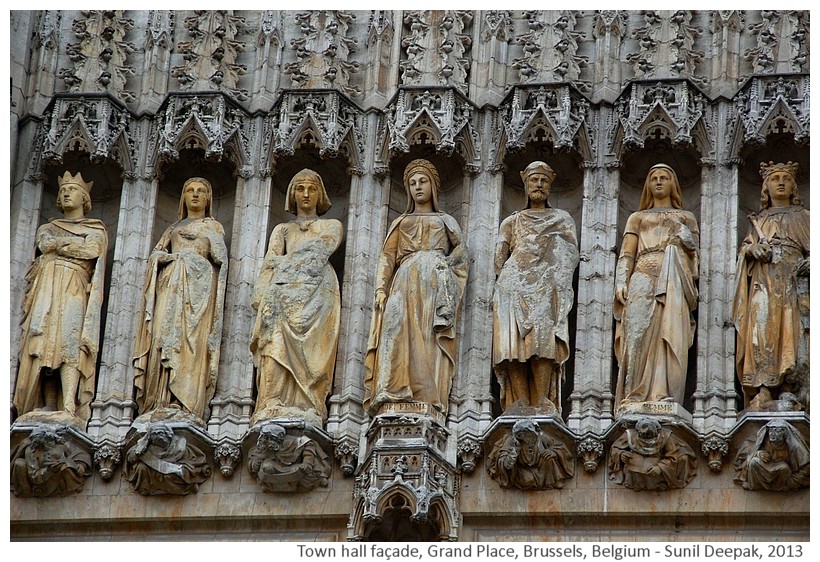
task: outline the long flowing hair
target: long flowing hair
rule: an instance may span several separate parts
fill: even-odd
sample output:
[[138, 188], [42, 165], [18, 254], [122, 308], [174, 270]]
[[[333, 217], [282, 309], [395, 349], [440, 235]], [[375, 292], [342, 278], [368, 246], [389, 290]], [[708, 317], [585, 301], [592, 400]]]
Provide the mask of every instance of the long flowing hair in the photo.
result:
[[188, 214], [188, 210], [185, 201], [185, 193], [187, 186], [194, 182], [198, 182], [204, 185], [207, 189], [207, 201], [205, 211], [205, 217], [212, 217], [212, 207], [213, 191], [211, 183], [207, 180], [201, 177], [191, 177], [183, 183], [178, 210], [178, 219], [181, 220], [187, 218]]
[[660, 163], [653, 166], [648, 172], [645, 181], [641, 197], [639, 210], [644, 210], [649, 209], [654, 207], [655, 200], [651, 188], [651, 176], [657, 170], [663, 169], [669, 172], [672, 180], [672, 188], [670, 194], [671, 203], [673, 208], [679, 209], [683, 209], [681, 188], [675, 171], [668, 165]]

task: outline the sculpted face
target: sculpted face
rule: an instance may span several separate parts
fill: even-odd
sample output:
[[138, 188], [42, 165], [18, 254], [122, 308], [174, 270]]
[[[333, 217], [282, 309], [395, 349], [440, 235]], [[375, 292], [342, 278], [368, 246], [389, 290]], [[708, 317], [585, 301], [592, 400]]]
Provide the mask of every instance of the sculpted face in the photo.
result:
[[151, 438], [151, 442], [162, 447], [168, 447], [173, 439], [173, 432], [164, 428], [156, 428], [152, 433]]
[[293, 187], [293, 194], [299, 214], [304, 214], [311, 215], [316, 214], [316, 210], [319, 198], [320, 189], [317, 183], [313, 179], [307, 178], [299, 180]]
[[551, 180], [546, 174], [538, 173], [533, 173], [526, 177], [526, 186], [525, 186], [528, 198], [532, 203], [536, 203], [546, 202], [547, 198], [548, 198], [551, 185]]
[[416, 172], [408, 179], [408, 186], [411, 194], [417, 206], [422, 206], [431, 202], [432, 198], [432, 191], [433, 187], [432, 182], [429, 176], [422, 172]]
[[653, 196], [656, 200], [664, 199], [670, 197], [672, 190], [673, 182], [672, 177], [669, 171], [663, 168], [660, 168], [653, 171], [650, 175], [650, 185]]
[[769, 439], [771, 443], [779, 444], [786, 441], [786, 432], [785, 428], [779, 427], [771, 427], [769, 430]]
[[58, 201], [64, 212], [72, 211], [83, 207], [86, 195], [84, 190], [77, 184], [68, 183], [62, 185], [58, 192]]
[[786, 206], [790, 204], [790, 198], [796, 187], [796, 183], [791, 174], [785, 171], [775, 171], [767, 177], [767, 185], [772, 205], [776, 207], [782, 206]]
[[208, 189], [206, 185], [198, 181], [193, 181], [186, 186], [184, 195], [185, 205], [189, 212], [199, 213], [205, 210], [209, 202]]

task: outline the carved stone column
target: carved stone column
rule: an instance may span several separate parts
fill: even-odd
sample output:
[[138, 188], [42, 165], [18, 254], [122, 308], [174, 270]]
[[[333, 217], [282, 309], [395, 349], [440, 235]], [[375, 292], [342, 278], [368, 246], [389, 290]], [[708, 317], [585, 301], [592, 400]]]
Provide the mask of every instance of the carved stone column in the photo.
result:
[[512, 10], [489, 10], [476, 13], [480, 27], [478, 44], [474, 51], [473, 68], [470, 79], [470, 89], [474, 94], [474, 99], [479, 106], [488, 103], [500, 104], [507, 81], [507, 74], [510, 57], [510, 44], [513, 38], [513, 21]]
[[[577, 311], [574, 390], [570, 396], [570, 412], [567, 422], [569, 427], [579, 433], [602, 432], [612, 424], [614, 390], [611, 383], [613, 359], [613, 296], [616, 256], [613, 250], [616, 246], [617, 232], [619, 170], [616, 161], [607, 166], [591, 167], [584, 169], [584, 202], [581, 221], [579, 279]], [[600, 132], [598, 145], [603, 145], [604, 130]]]
[[734, 298], [738, 219], [737, 191], [738, 171], [737, 166], [702, 166], [701, 178], [699, 306], [697, 324], [697, 378], [694, 399], [693, 424], [696, 430], [706, 433], [710, 431], [727, 431], [734, 425], [737, 414], [734, 359], [735, 340], [736, 334], [732, 319], [732, 311]]
[[731, 96], [735, 90], [734, 85], [739, 78], [741, 54], [741, 37], [745, 16], [744, 12], [737, 10], [721, 10], [711, 12], [711, 53], [710, 92], [713, 96], [724, 95]]
[[58, 46], [60, 45], [60, 28], [63, 12], [58, 10], [44, 10], [39, 12], [33, 39], [33, 50], [31, 54], [30, 68], [33, 72], [26, 89], [30, 104], [29, 111], [33, 114], [41, 114], [49, 102], [55, 89], [57, 78]]
[[[367, 345], [374, 299], [374, 274], [387, 226], [390, 185], [389, 177], [371, 172], [361, 175], [353, 175], [351, 179], [349, 209], [345, 245], [345, 261], [341, 292], [342, 296], [340, 336], [336, 361], [334, 389], [331, 397], [327, 430], [334, 438], [338, 457], [342, 452], [339, 447], [346, 450], [350, 448], [358, 454], [360, 435], [366, 416], [362, 408], [364, 371], [363, 363]], [[375, 146], [379, 119], [376, 113], [362, 116], [367, 132], [365, 146]], [[365, 169], [373, 171], [375, 151], [367, 150], [365, 154]]]
[[265, 110], [271, 106], [276, 98], [276, 93], [279, 87], [281, 74], [278, 70], [282, 60], [282, 18], [280, 10], [266, 10], [260, 13], [260, 26], [257, 36], [255, 53], [256, 59], [254, 67], [256, 70], [253, 74], [253, 84], [251, 91], [250, 111]]
[[152, 175], [138, 176], [129, 173], [124, 178], [120, 200], [120, 207], [108, 301], [107, 318], [120, 320], [107, 322], [101, 350], [101, 364], [97, 379], [97, 393], [92, 404], [92, 417], [88, 425], [88, 433], [95, 438], [103, 436], [116, 440], [124, 438], [130, 427], [135, 413], [135, 404], [133, 400], [133, 384], [134, 372], [131, 361], [140, 308], [143, 304], [144, 281], [147, 262], [153, 243], [151, 236], [154, 220], [158, 178]]
[[237, 176], [236, 196], [229, 262], [219, 375], [216, 392], [211, 405], [211, 416], [208, 422], [208, 433], [219, 439], [224, 438], [239, 440], [249, 427], [253, 406], [252, 394], [253, 384], [253, 363], [248, 345], [256, 314], [250, 305], [252, 292], [262, 267], [267, 241], [267, 227], [270, 216], [271, 178], [254, 175], [247, 177]]
[[147, 15], [147, 20], [143, 25], [147, 28], [146, 33], [143, 62], [140, 79], [140, 94], [137, 103], [141, 110], [156, 112], [163, 100], [168, 89], [171, 64], [171, 50], [174, 44], [173, 36], [176, 23], [176, 13], [171, 10], [150, 10]]
[[593, 70], [592, 90], [591, 95], [593, 101], [607, 100], [612, 101], [621, 91], [621, 68], [620, 55], [627, 28], [627, 15], [626, 11], [606, 10], [596, 12], [593, 21], [593, 35], [595, 42], [595, 55], [592, 62]]

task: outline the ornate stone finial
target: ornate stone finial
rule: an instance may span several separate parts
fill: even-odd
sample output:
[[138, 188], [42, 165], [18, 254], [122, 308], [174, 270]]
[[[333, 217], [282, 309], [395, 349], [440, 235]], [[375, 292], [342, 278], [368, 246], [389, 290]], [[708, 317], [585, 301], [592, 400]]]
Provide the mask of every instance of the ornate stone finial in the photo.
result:
[[775, 163], [772, 161], [760, 163], [760, 175], [764, 180], [768, 178], [768, 176], [775, 172], [784, 171], [790, 174], [795, 180], [797, 177], [798, 163], [789, 161], [786, 164], [782, 163]]
[[214, 456], [220, 467], [220, 472], [225, 478], [229, 478], [234, 472], [235, 468], [239, 462], [241, 457], [241, 452], [238, 446], [231, 443], [223, 443], [218, 445], [214, 452]]
[[86, 182], [82, 177], [81, 171], [74, 175], [73, 175], [67, 170], [62, 176], [58, 176], [57, 180], [58, 182], [58, 187], [61, 187], [65, 184], [72, 184], [80, 186], [85, 192], [90, 194], [94, 184], [94, 181]]
[[120, 464], [122, 458], [121, 453], [119, 448], [110, 444], [104, 444], [97, 449], [94, 454], [94, 461], [98, 468], [100, 476], [105, 480], [110, 480], [113, 475], [115, 467]]
[[595, 472], [598, 468], [600, 460], [604, 453], [604, 448], [603, 443], [599, 440], [591, 437], [587, 437], [580, 442], [578, 446], [578, 453], [583, 460], [583, 464], [585, 471], [591, 474]]
[[460, 440], [458, 446], [457, 454], [458, 458], [461, 463], [461, 470], [465, 473], [469, 474], [475, 470], [478, 460], [482, 456], [483, 449], [480, 443], [475, 439], [467, 437]]
[[716, 473], [722, 471], [723, 460], [729, 452], [729, 446], [727, 441], [721, 437], [711, 436], [703, 440], [701, 448], [704, 455], [708, 456], [708, 465], [711, 470]]
[[357, 460], [358, 447], [352, 439], [345, 439], [335, 447], [334, 456], [339, 460], [340, 466], [342, 471], [345, 476], [350, 476], [354, 473], [358, 458]]

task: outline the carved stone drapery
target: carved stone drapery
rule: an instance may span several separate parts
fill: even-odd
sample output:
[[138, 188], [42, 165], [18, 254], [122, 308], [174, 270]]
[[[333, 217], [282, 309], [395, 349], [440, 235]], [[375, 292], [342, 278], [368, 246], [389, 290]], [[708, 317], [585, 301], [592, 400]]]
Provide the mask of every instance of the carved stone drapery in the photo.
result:
[[216, 89], [222, 89], [241, 101], [247, 99], [249, 91], [238, 87], [239, 77], [247, 72], [247, 66], [237, 64], [238, 53], [244, 50], [246, 44], [235, 39], [245, 26], [245, 18], [234, 16], [231, 10], [200, 10], [183, 21], [191, 40], [179, 43], [176, 47], [177, 51], [182, 53], [184, 64], [171, 68], [171, 73], [177, 80], [182, 89], [196, 91]]
[[458, 533], [459, 520], [457, 498], [459, 490], [458, 474], [453, 462], [446, 457], [447, 429], [428, 416], [382, 414], [372, 422], [367, 432], [367, 448], [366, 459], [356, 477], [354, 492], [355, 506], [348, 525], [348, 540], [364, 540], [372, 530], [389, 517], [389, 513], [396, 511], [409, 512], [410, 523], [433, 527], [439, 540], [455, 540]]
[[589, 91], [591, 84], [580, 80], [581, 69], [589, 64], [589, 57], [577, 55], [579, 39], [584, 39], [584, 34], [576, 30], [577, 11], [565, 10], [557, 11], [527, 10], [522, 14], [527, 21], [528, 31], [515, 37], [514, 42], [522, 46], [524, 55], [513, 59], [512, 67], [518, 69], [518, 78], [520, 83], [555, 81], [570, 82], [583, 91]]
[[81, 432], [70, 426], [58, 424], [38, 424], [31, 426], [15, 426], [12, 430], [10, 476], [12, 490], [17, 497], [58, 497], [80, 492], [87, 478], [92, 472], [92, 442]]
[[295, 13], [295, 21], [299, 27], [302, 37], [290, 40], [290, 45], [296, 52], [297, 60], [285, 66], [284, 73], [290, 75], [294, 87], [309, 88], [336, 88], [350, 96], [359, 96], [362, 92], [360, 88], [351, 83], [351, 75], [359, 70], [359, 63], [350, 59], [357, 42], [349, 33], [350, 23], [357, 18], [353, 12], [340, 10], [313, 10]]
[[473, 15], [471, 11], [447, 10], [419, 10], [405, 12], [401, 46], [405, 54], [406, 58], [400, 62], [402, 84], [406, 86], [426, 84], [445, 85], [453, 86], [466, 93], [472, 41], [470, 32]]
[[292, 156], [298, 148], [317, 148], [321, 158], [345, 157], [351, 174], [361, 175], [364, 171], [365, 146], [364, 141], [367, 136], [366, 123], [359, 108], [345, 96], [333, 90], [304, 91], [287, 90], [282, 95], [264, 123], [261, 167], [263, 175], [269, 175], [274, 167], [278, 156]]
[[155, 153], [160, 161], [176, 161], [179, 157], [179, 151], [185, 148], [197, 148], [203, 150], [206, 159], [220, 162], [224, 155], [240, 172], [250, 165], [250, 150], [248, 138], [253, 136], [253, 124], [247, 117], [243, 109], [220, 93], [212, 94], [175, 94], [170, 96], [155, 120], [156, 126], [153, 142], [157, 143]]
[[123, 10], [109, 10], [105, 11], [91, 10], [81, 12], [83, 19], [74, 20], [72, 28], [75, 35], [80, 41], [66, 46], [66, 53], [74, 66], [58, 70], [58, 75], [65, 83], [69, 92], [109, 92], [126, 102], [135, 100], [135, 93], [124, 89], [127, 79], [135, 73], [135, 69], [127, 64], [127, 56], [136, 50], [136, 44], [123, 40], [128, 31], [134, 27], [134, 20], [123, 17]]
[[734, 462], [736, 473], [735, 482], [747, 490], [756, 491], [787, 492], [798, 490], [809, 486], [810, 476], [810, 452], [807, 439], [797, 426], [802, 424], [797, 417], [797, 424], [790, 422], [787, 416], [769, 420], [741, 444]]
[[643, 148], [645, 141], [652, 139], [668, 139], [676, 146], [695, 147], [701, 155], [704, 162], [714, 162], [715, 154], [713, 138], [714, 128], [708, 116], [707, 98], [687, 80], [675, 80], [673, 81], [643, 82], [632, 83], [628, 90], [616, 101], [615, 112], [616, 123], [609, 131], [609, 152], [619, 158], [623, 151], [629, 149], [633, 150]]
[[395, 99], [386, 109], [386, 113], [382, 118], [379, 145], [383, 149], [376, 162], [377, 173], [385, 171], [391, 154], [410, 152], [410, 145], [434, 145], [437, 152], [450, 156], [455, 151], [464, 159], [466, 171], [476, 173], [480, 169], [479, 138], [475, 122], [474, 107], [468, 100], [453, 88], [418, 89], [402, 88]]
[[729, 137], [734, 145], [729, 152], [734, 158], [744, 145], [765, 145], [767, 135], [778, 133], [791, 133], [797, 142], [807, 142], [810, 134], [810, 79], [808, 75], [786, 75], [767, 77], [753, 77], [736, 96], [734, 101], [735, 119], [735, 134]]
[[497, 171], [502, 168], [505, 153], [522, 150], [531, 142], [547, 141], [558, 151], [576, 149], [588, 163], [595, 160], [596, 149], [591, 141], [594, 137], [588, 125], [589, 103], [576, 89], [567, 84], [515, 86], [502, 104], [499, 111], [500, 126], [496, 130], [497, 141], [491, 149], [491, 170]]
[[129, 128], [131, 117], [127, 110], [106, 95], [91, 95], [81, 97], [70, 96], [58, 96], [46, 110], [43, 123], [42, 157], [45, 162], [53, 164], [61, 164], [66, 151], [87, 151], [93, 163], [100, 163], [108, 159], [116, 161], [125, 172], [134, 171], [136, 164], [136, 152]]
[[245, 447], [249, 449], [246, 455], [249, 473], [266, 492], [307, 492], [319, 487], [327, 487], [332, 468], [331, 457], [325, 450], [329, 443], [329, 439], [324, 432], [300, 420], [274, 420], [255, 427], [244, 439]]

